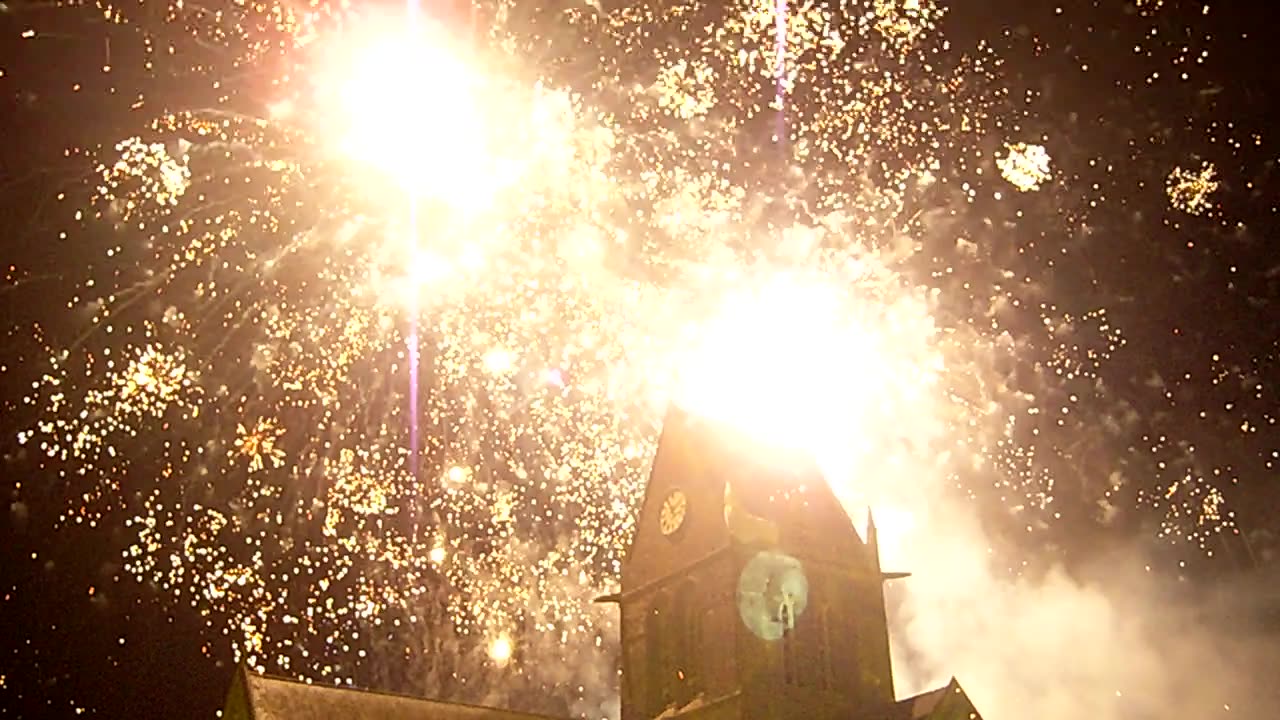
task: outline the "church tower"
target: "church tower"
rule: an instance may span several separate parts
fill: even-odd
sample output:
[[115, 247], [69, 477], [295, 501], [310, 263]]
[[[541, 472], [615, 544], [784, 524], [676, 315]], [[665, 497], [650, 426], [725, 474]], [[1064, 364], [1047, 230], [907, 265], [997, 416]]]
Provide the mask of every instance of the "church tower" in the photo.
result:
[[870, 523], [865, 543], [810, 458], [765, 447], [724, 427], [672, 409], [666, 420], [630, 551], [623, 566], [621, 592], [609, 599], [620, 603], [623, 658], [622, 720], [650, 720], [655, 717], [777, 720], [791, 717], [822, 720], [901, 717], [892, 686], [887, 626], [874, 524]]
[[[809, 458], [763, 447], [725, 427], [672, 410], [666, 419], [632, 546], [623, 567], [621, 592], [601, 599], [621, 605], [622, 677], [622, 720], [982, 720], [956, 680], [936, 690], [895, 702], [891, 673], [887, 626], [875, 527], [869, 520], [865, 543]], [[226, 720], [396, 718], [407, 720], [557, 720], [544, 716], [305, 683], [251, 673], [241, 667], [233, 683], [223, 715]]]

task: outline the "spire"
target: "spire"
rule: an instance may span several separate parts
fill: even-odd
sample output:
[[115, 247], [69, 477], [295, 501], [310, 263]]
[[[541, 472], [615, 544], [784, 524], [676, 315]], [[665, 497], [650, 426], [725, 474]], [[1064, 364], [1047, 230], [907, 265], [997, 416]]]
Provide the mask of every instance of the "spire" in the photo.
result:
[[876, 566], [878, 571], [880, 566], [879, 560], [878, 541], [878, 535], [873, 516], [872, 510], [870, 506], [867, 507], [867, 519], [866, 542]]

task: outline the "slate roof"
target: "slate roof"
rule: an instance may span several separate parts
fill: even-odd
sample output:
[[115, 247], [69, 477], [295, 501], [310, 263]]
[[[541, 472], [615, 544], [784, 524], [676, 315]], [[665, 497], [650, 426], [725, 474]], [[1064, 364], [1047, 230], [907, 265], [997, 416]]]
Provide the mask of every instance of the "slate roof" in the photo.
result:
[[238, 672], [228, 698], [224, 720], [559, 720], [544, 716], [487, 707], [437, 701], [362, 690], [304, 683], [292, 680], [255, 674], [242, 670]]

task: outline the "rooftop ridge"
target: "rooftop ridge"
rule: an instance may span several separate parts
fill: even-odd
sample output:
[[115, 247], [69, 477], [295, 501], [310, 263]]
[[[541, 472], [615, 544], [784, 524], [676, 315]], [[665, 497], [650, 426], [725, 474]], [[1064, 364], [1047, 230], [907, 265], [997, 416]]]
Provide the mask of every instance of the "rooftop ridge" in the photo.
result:
[[481, 713], [498, 713], [510, 717], [528, 718], [532, 720], [568, 720], [563, 717], [533, 713], [486, 705], [458, 702], [394, 692], [349, 686], [324, 684], [264, 673], [245, 670], [247, 689], [251, 703], [255, 694], [253, 684], [268, 683], [287, 686], [308, 692], [329, 691], [351, 696], [368, 696], [409, 702], [425, 707], [446, 707], [454, 710], [473, 711]]

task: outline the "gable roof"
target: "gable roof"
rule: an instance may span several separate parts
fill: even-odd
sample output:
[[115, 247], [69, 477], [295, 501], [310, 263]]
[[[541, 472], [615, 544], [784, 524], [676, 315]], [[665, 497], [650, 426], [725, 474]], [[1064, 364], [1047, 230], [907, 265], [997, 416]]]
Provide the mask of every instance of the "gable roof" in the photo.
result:
[[948, 685], [896, 702], [893, 717], [897, 720], [982, 720], [975, 707], [956, 679], [952, 678]]
[[[770, 532], [754, 533], [763, 537], [781, 533], [785, 545], [813, 546], [795, 538], [800, 533], [823, 532], [822, 547], [843, 558], [860, 549], [863, 543], [813, 457], [807, 453], [772, 444], [738, 430], [730, 423], [698, 416], [672, 404], [666, 414], [637, 521], [638, 532], [621, 566], [623, 587], [634, 587], [660, 572], [667, 572], [692, 559], [747, 539], [732, 532], [741, 524], [777, 526]], [[644, 528], [656, 528], [660, 505], [670, 490], [679, 488], [687, 496], [690, 507], [697, 506], [707, 523], [699, 532], [700, 540], [676, 551], [647, 541], [655, 533]], [[731, 503], [726, 493], [726, 485], [731, 485]]]
[[392, 694], [332, 686], [318, 685], [248, 672], [242, 667], [237, 674], [227, 699], [224, 720], [552, 720], [546, 716], [530, 714], [495, 708], [437, 701]]

